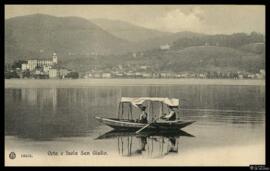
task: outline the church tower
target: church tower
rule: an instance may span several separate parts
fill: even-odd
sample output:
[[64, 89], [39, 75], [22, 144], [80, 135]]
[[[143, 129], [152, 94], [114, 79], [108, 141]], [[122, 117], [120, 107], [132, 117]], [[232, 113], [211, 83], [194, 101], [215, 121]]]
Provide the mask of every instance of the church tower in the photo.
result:
[[53, 63], [56, 64], [57, 64], [57, 57], [56, 53], [53, 53]]

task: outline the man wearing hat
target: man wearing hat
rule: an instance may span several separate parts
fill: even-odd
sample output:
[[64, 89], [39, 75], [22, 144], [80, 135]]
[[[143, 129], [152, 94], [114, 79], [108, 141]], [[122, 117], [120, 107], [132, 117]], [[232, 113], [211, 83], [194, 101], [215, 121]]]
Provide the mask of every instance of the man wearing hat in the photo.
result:
[[144, 111], [146, 110], [146, 106], [140, 105], [139, 108], [141, 109], [142, 113], [140, 114], [139, 121], [142, 123], [147, 123], [147, 116], [148, 114]]

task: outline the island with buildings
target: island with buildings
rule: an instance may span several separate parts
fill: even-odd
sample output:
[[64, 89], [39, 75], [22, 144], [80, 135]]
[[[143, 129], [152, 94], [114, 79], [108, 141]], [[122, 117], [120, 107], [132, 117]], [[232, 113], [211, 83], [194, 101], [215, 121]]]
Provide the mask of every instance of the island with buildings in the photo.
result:
[[54, 54], [53, 52], [52, 59], [29, 59], [25, 61], [18, 61], [14, 62], [12, 66], [9, 66], [5, 68], [5, 74], [6, 78], [24, 78], [45, 79], [55, 79], [74, 78], [78, 78], [78, 73], [64, 67], [58, 64], [58, 58], [55, 52]]

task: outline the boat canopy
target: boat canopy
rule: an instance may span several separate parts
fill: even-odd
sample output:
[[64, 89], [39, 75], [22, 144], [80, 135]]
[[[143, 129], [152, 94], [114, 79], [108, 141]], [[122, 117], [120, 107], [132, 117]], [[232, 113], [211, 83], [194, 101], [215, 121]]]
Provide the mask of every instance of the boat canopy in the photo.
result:
[[176, 107], [179, 106], [179, 99], [173, 98], [168, 98], [152, 97], [122, 97], [121, 100], [121, 102], [129, 102], [136, 107], [138, 107], [138, 106], [143, 104], [146, 101], [154, 101], [161, 102], [167, 105]]

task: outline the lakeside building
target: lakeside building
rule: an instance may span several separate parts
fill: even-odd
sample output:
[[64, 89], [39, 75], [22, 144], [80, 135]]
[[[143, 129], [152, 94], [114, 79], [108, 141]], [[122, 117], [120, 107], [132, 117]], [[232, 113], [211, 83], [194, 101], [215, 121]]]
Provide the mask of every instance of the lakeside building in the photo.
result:
[[123, 77], [125, 75], [122, 73], [115, 73], [114, 75], [117, 77]]
[[169, 50], [170, 49], [170, 45], [168, 44], [164, 44], [166, 45], [161, 45], [160, 48], [162, 50]]
[[140, 69], [146, 70], [146, 69], [150, 67], [144, 65], [139, 67], [141, 68]]
[[160, 73], [154, 73], [152, 74], [153, 78], [160, 78]]
[[207, 78], [206, 74], [199, 74], [199, 78]]
[[58, 78], [59, 72], [57, 69], [50, 69], [49, 72], [49, 78]]
[[27, 63], [23, 64], [22, 64], [21, 68], [23, 72], [24, 71], [27, 70], [32, 71], [39, 67], [40, 68], [44, 68], [42, 69], [48, 71], [52, 66], [57, 64], [58, 61], [56, 53], [53, 53], [52, 60], [46, 59], [47, 60], [43, 59], [35, 59], [27, 60]]
[[49, 70], [49, 78], [53, 78], [51, 79], [57, 78], [61, 78], [62, 79], [66, 77], [66, 75], [68, 75], [71, 71], [68, 70], [63, 68], [58, 69], [54, 68], [53, 68]]
[[262, 78], [265, 78], [265, 70], [264, 69], [260, 69], [260, 74]]
[[111, 78], [111, 76], [112, 78], [111, 73], [102, 73], [102, 78]]
[[72, 71], [70, 71], [68, 70], [59, 66], [58, 65], [58, 58], [56, 54], [57, 53], [53, 53], [51, 61], [50, 59], [33, 59], [27, 60], [27, 63], [22, 64], [21, 69], [23, 71], [30, 71], [34, 76], [34, 78], [45, 78], [47, 77], [52, 79], [63, 78], [61, 79], [65, 78], [66, 75]]
[[140, 72], [136, 72], [135, 75], [136, 78], [142, 78], [142, 73]]
[[62, 68], [58, 70], [59, 72], [59, 78], [63, 78], [62, 79], [66, 77], [66, 75], [67, 75], [72, 71]]
[[152, 73], [142, 73], [142, 77], [145, 78], [152, 78]]
[[176, 75], [175, 74], [168, 72], [162, 72], [164, 73], [160, 73], [160, 77], [163, 78], [172, 78]]
[[101, 73], [94, 73], [93, 76], [95, 78], [101, 78], [102, 77]]
[[126, 77], [131, 78], [135, 78], [136, 77], [136, 73], [129, 71], [131, 72], [127, 72], [126, 75], [125, 73]]

